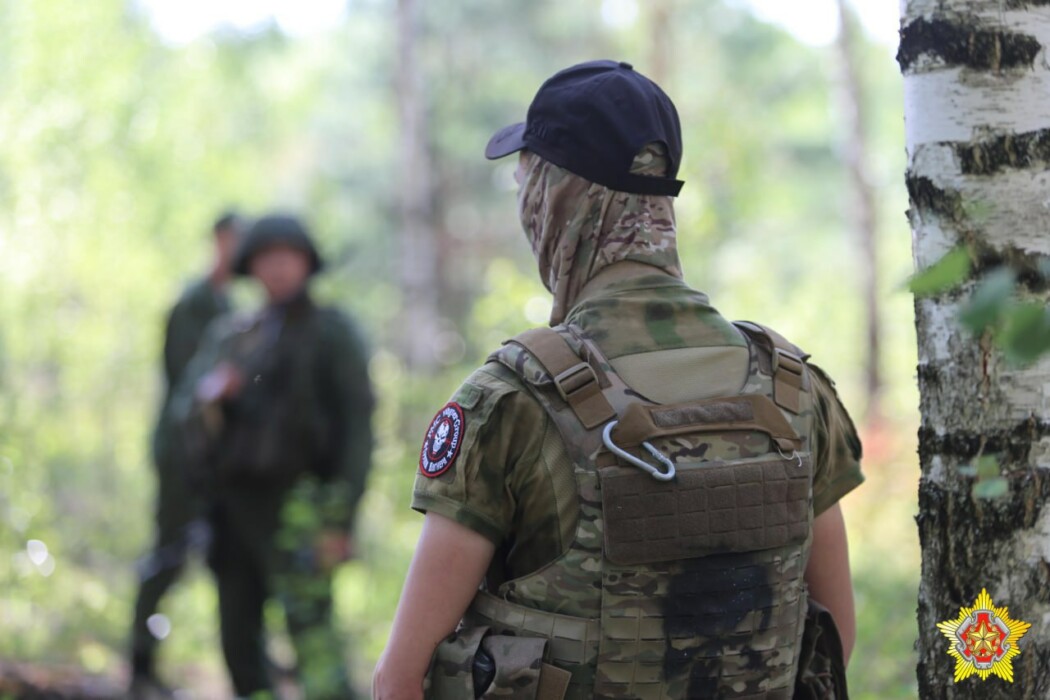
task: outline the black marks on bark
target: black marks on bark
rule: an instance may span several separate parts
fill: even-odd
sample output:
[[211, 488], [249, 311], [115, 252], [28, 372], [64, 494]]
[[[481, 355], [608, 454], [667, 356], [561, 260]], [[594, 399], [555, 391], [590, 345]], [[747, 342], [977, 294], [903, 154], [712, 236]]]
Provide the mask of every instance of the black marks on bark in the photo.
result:
[[[1031, 418], [1004, 429], [979, 433], [961, 430], [942, 435], [937, 434], [933, 429], [924, 426], [919, 429], [919, 448], [920, 464], [930, 464], [934, 456], [948, 456], [966, 464], [981, 454], [999, 454], [1000, 463], [1007, 466], [1023, 467], [1027, 465], [1031, 446], [1043, 438], [1050, 436], [1050, 423]], [[940, 371], [929, 365], [919, 366], [919, 382], [928, 389], [941, 384]]]
[[996, 71], [1015, 68], [1031, 68], [1035, 59], [1042, 47], [1035, 37], [1020, 33], [972, 28], [975, 22], [951, 21], [941, 18], [928, 19], [921, 17], [902, 28], [899, 50], [896, 57], [902, 71], [907, 71], [922, 55], [934, 58], [949, 66], [961, 66], [979, 70]]
[[960, 222], [964, 216], [961, 196], [957, 191], [939, 188], [930, 178], [923, 176], [918, 176], [909, 170], [906, 174], [906, 185], [911, 203], [918, 208], [919, 213], [931, 212], [944, 219], [954, 222]]
[[979, 248], [973, 262], [973, 276], [980, 276], [989, 271], [1005, 266], [1009, 267], [1016, 273], [1018, 287], [1030, 293], [1040, 294], [1050, 290], [1050, 278], [1047, 277], [1046, 270], [1050, 270], [1050, 256], [1035, 254], [1020, 249], [1015, 246], [1008, 246], [999, 250], [985, 246]]
[[1005, 9], [1010, 10], [1023, 10], [1031, 7], [1050, 6], [1050, 0], [1005, 0]]
[[[908, 170], [905, 179], [912, 209], [920, 216], [934, 215], [960, 232], [959, 242], [967, 245], [971, 250], [972, 266], [970, 277], [977, 278], [994, 269], [1006, 266], [1016, 271], [1018, 287], [1031, 293], [1050, 292], [1050, 278], [1046, 275], [1050, 267], [1050, 257], [1024, 250], [1012, 245], [994, 248], [984, 241], [970, 221], [962, 196], [957, 190], [940, 188], [929, 178]], [[1027, 167], [1043, 163], [1050, 164], [1050, 129], [1011, 137], [996, 138], [997, 146], [968, 143], [957, 143], [952, 146], [959, 156], [966, 174], [992, 174], [992, 169], [986, 172], [966, 171], [967, 167], [976, 168], [978, 161], [988, 168], [993, 156], [1001, 163], [1010, 162], [1016, 167]], [[960, 294], [963, 290], [957, 287], [952, 294]], [[971, 166], [965, 165], [968, 158]]]
[[[1018, 689], [1025, 689], [1024, 697], [1049, 698], [1050, 676], [1045, 673], [1050, 656], [1050, 644], [1030, 632], [1021, 643], [1022, 654], [1014, 660], [1015, 684], [993, 683], [956, 685], [951, 682], [954, 662], [946, 653], [948, 642], [936, 628], [937, 622], [956, 617], [960, 607], [972, 605], [981, 588], [1000, 591], [1009, 597], [995, 599], [995, 604], [1008, 606], [1012, 617], [1037, 624], [1050, 582], [1050, 570], [1046, 566], [1018, 565], [1011, 541], [1025, 522], [1034, 522], [1039, 506], [1050, 493], [1050, 480], [1034, 471], [1013, 483], [1010, 496], [999, 501], [981, 501], [971, 498], [969, 482], [960, 479], [946, 485], [923, 478], [919, 488], [919, 514], [916, 518], [923, 553], [923, 583], [919, 598], [918, 615], [920, 662], [918, 667], [919, 697], [934, 699], [987, 698], [994, 700], [1017, 697]], [[1034, 516], [1025, 516], [1031, 510], [1037, 511]]]
[[992, 175], [1008, 168], [1022, 169], [1050, 163], [1050, 129], [1041, 129], [1021, 134], [1005, 134], [989, 139], [976, 142], [962, 142], [953, 144], [953, 148], [959, 160], [962, 173], [966, 175]]

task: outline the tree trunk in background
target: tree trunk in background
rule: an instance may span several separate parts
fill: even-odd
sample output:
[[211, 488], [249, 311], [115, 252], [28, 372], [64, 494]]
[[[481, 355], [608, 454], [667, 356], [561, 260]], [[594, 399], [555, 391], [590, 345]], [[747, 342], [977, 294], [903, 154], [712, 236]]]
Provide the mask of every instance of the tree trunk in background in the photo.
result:
[[838, 0], [840, 27], [837, 41], [840, 69], [840, 108], [845, 126], [841, 148], [848, 172], [852, 194], [849, 209], [849, 218], [861, 255], [861, 283], [864, 302], [867, 350], [865, 377], [868, 422], [877, 421], [880, 413], [879, 402], [882, 385], [880, 369], [881, 358], [880, 345], [881, 327], [878, 288], [878, 275], [879, 265], [876, 240], [877, 225], [873, 190], [868, 169], [869, 153], [865, 118], [866, 108], [864, 82], [857, 60], [857, 24], [856, 19], [846, 0]]
[[[1050, 492], [1050, 359], [1024, 369], [1008, 368], [986, 338], [975, 338], [959, 327], [958, 313], [974, 285], [973, 277], [958, 291], [916, 301], [922, 422], [919, 437], [921, 471], [918, 524], [923, 560], [918, 604], [920, 697], [925, 698], [1050, 698], [1050, 508], [1045, 508]], [[916, 267], [924, 269], [958, 244], [967, 244], [975, 257], [973, 276], [1004, 262], [1021, 270], [1021, 295], [1045, 299], [1046, 279], [1033, 272], [1050, 251], [1050, 174], [1050, 78], [1046, 48], [1050, 43], [1049, 3], [1013, 0], [903, 0], [899, 61], [904, 77], [908, 192]], [[953, 684], [954, 661], [936, 623], [958, 616], [960, 606], [971, 606], [984, 586], [998, 606], [1008, 606], [1011, 617], [1032, 623], [1013, 662], [1015, 681], [1012, 685], [993, 676], [983, 682], [975, 676]], [[971, 495], [973, 480], [957, 471], [981, 455], [997, 454], [1010, 491], [1002, 500], [978, 500]], [[903, 620], [909, 611], [887, 611]]]
[[441, 290], [436, 236], [434, 231], [431, 169], [427, 123], [427, 107], [422, 71], [417, 52], [420, 0], [397, 0], [398, 63], [397, 90], [400, 121], [400, 152], [399, 185], [401, 220], [401, 286], [402, 290], [401, 323], [397, 336], [402, 356], [410, 367], [424, 370], [434, 367], [436, 359], [433, 350], [439, 327], [438, 301]]
[[671, 13], [670, 0], [649, 0], [642, 6], [647, 7], [650, 38], [649, 47], [649, 65], [645, 67], [640, 67], [643, 73], [666, 91], [671, 91], [668, 81], [671, 50], [671, 38], [670, 21]]

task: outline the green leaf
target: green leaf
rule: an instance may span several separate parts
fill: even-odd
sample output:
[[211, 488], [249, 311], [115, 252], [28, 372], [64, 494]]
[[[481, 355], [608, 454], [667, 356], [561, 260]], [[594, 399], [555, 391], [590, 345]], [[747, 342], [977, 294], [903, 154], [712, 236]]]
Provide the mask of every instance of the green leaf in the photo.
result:
[[908, 283], [909, 290], [917, 296], [930, 296], [947, 291], [957, 286], [967, 278], [971, 270], [971, 262], [968, 249], [964, 246], [959, 246], [946, 254], [936, 262], [912, 276]]
[[982, 479], [996, 478], [1000, 476], [1000, 466], [997, 456], [993, 455], [983, 455], [977, 461], [975, 468], [977, 476]]
[[1008, 495], [1009, 491], [1009, 485], [1007, 480], [1001, 476], [989, 479], [983, 479], [974, 484], [972, 491], [972, 495], [976, 498], [985, 499], [995, 499], [1002, 498]]
[[970, 465], [962, 465], [957, 467], [956, 471], [960, 476], [969, 477], [977, 477], [977, 467]]
[[975, 334], [981, 334], [989, 327], [998, 327], [1011, 304], [1016, 287], [1016, 274], [1011, 268], [1001, 267], [986, 275], [972, 295], [969, 301], [960, 311], [960, 322]]
[[1050, 315], [1045, 304], [1038, 302], [1026, 302], [1015, 306], [1005, 314], [1004, 327], [997, 337], [997, 341], [1010, 363], [1017, 365], [1022, 365], [1031, 363], [1050, 350]]

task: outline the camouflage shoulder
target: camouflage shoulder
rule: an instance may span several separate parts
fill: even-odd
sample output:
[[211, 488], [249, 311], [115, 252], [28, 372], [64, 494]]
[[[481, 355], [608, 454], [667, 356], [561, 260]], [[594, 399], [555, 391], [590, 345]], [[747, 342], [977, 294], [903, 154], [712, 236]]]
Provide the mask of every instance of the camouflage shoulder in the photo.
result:
[[550, 374], [534, 355], [521, 345], [512, 341], [513, 338], [506, 340], [502, 347], [490, 354], [486, 365], [498, 364], [514, 376], [521, 382], [523, 389], [525, 383], [540, 388], [553, 385], [553, 379]]
[[[476, 394], [480, 397], [496, 397], [517, 392], [523, 392], [528, 393], [525, 385], [521, 378], [512, 370], [500, 362], [493, 360], [490, 355], [489, 361], [476, 369], [467, 377], [453, 396], [452, 400], [462, 403], [478, 403], [470, 399]], [[464, 405], [465, 409], [472, 407]]]
[[817, 401], [824, 423], [824, 429], [830, 434], [837, 433], [841, 435], [849, 449], [853, 459], [858, 460], [862, 457], [862, 447], [857, 429], [853, 420], [837, 391], [835, 382], [825, 370], [814, 363], [807, 361], [806, 365], [810, 372], [812, 391]]
[[756, 322], [744, 320], [732, 321], [732, 325], [750, 339], [769, 344], [770, 348], [780, 348], [796, 355], [803, 360], [809, 359], [810, 355], [777, 331], [770, 327]]

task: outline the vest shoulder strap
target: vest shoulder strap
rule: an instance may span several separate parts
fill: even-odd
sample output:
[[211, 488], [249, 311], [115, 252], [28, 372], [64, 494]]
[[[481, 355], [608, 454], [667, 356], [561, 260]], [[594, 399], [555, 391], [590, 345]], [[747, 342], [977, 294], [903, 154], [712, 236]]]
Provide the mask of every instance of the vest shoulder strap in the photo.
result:
[[598, 377], [593, 367], [573, 351], [562, 335], [552, 328], [535, 328], [524, 332], [504, 342], [504, 345], [514, 344], [522, 347], [540, 363], [549, 375], [558, 393], [567, 403], [585, 428], [592, 429], [617, 416], [616, 412], [603, 393]]
[[734, 321], [733, 325], [767, 354], [770, 358], [771, 370], [774, 386], [774, 401], [780, 407], [797, 415], [801, 410], [801, 393], [809, 390], [805, 369], [805, 360], [810, 356], [770, 327], [747, 321]]

